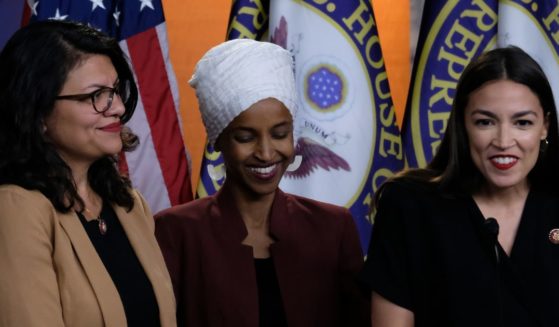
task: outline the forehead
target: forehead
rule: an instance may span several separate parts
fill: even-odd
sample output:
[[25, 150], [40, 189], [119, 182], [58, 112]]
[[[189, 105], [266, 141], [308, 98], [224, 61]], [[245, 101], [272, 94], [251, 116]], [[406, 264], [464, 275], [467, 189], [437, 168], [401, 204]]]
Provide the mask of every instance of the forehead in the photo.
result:
[[86, 88], [93, 85], [104, 85], [111, 86], [114, 82], [117, 76], [116, 70], [112, 63], [111, 59], [107, 56], [94, 54], [96, 55], [84, 55], [78, 62], [69, 72], [66, 78], [65, 84], [70, 84], [77, 87]]
[[292, 123], [292, 118], [291, 114], [284, 104], [276, 99], [272, 98], [261, 100], [252, 105], [236, 117], [227, 127], [232, 129], [237, 128], [247, 128], [256, 129], [273, 127], [279, 124], [288, 123]]
[[501, 113], [521, 111], [526, 111], [543, 112], [538, 96], [527, 86], [510, 80], [499, 80], [487, 82], [470, 94], [466, 108], [466, 114], [470, 113], [475, 110], [482, 110], [497, 113]]

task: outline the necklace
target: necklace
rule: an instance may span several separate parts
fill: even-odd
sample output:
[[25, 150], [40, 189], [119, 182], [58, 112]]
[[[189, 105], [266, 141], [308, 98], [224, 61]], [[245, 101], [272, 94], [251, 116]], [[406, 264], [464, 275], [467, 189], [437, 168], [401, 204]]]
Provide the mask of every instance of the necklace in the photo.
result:
[[[97, 220], [98, 224], [98, 228], [101, 235], [105, 235], [107, 233], [108, 227], [106, 222], [101, 216], [101, 212], [99, 215], [95, 220]], [[93, 216], [92, 212], [89, 209], [85, 208], [83, 209], [90, 214], [92, 216]]]

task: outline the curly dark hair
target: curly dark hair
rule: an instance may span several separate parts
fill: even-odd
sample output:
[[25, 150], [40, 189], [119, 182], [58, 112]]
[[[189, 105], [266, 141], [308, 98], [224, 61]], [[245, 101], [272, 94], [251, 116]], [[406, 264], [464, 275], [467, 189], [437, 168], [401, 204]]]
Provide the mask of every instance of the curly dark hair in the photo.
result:
[[[76, 189], [71, 170], [43, 134], [43, 123], [53, 110], [55, 101], [65, 82], [70, 71], [89, 55], [97, 54], [109, 57], [118, 75], [120, 83], [120, 94], [125, 107], [125, 112], [120, 119], [123, 124], [130, 119], [135, 109], [138, 98], [138, 93], [134, 78], [126, 57], [116, 40], [94, 29], [82, 24], [65, 21], [43, 21], [30, 24], [16, 32], [8, 42], [0, 54], [0, 184], [14, 184], [30, 190], [38, 190], [47, 197], [58, 211], [66, 212], [76, 207], [83, 209], [84, 204]], [[88, 179], [94, 191], [100, 195], [103, 200], [123, 206], [131, 210], [134, 204], [129, 178], [121, 176], [117, 168], [118, 156], [107, 156], [94, 161], [88, 172]], [[123, 128], [121, 135], [124, 151], [130, 151], [138, 145], [138, 138], [127, 128]]]

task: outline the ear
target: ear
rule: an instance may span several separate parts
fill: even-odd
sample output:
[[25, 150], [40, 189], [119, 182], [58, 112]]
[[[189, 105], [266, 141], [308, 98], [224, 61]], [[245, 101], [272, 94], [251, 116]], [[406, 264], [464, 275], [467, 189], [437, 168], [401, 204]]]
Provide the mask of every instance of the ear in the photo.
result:
[[45, 136], [48, 130], [47, 125], [46, 121], [45, 123], [45, 118], [42, 118], [40, 124], [40, 132], [42, 136]]

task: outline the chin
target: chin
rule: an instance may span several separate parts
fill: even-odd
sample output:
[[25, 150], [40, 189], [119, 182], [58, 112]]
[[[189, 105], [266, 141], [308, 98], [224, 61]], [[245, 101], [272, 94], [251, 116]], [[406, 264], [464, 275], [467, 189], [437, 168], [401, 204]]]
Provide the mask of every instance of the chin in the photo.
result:
[[501, 190], [514, 188], [519, 187], [526, 185], [522, 180], [494, 180], [490, 181], [490, 185], [493, 185], [494, 188], [499, 189]]
[[275, 192], [278, 188], [278, 184], [276, 184], [272, 186], [272, 185], [265, 187], [255, 187], [253, 188], [253, 192], [254, 192], [261, 195], [266, 195], [275, 193]]
[[109, 145], [105, 144], [104, 147], [103, 152], [107, 155], [115, 155], [121, 152], [123, 147], [121, 142], [117, 143], [119, 144]]
[[256, 196], [264, 196], [272, 194], [274, 194], [278, 188], [279, 184], [280, 183], [275, 183], [272, 185], [249, 185], [248, 188], [248, 192]]

